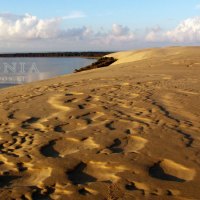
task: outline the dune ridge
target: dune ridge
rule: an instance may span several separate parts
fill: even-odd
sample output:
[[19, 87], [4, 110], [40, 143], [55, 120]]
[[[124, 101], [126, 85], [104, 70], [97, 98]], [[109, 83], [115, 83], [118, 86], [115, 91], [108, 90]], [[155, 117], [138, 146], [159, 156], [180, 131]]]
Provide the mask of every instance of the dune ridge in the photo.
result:
[[33, 200], [46, 199], [60, 200], [71, 199], [77, 200], [94, 199], [103, 200], [164, 199], [175, 199], [198, 200], [200, 195], [200, 135], [200, 109], [199, 105], [200, 99], [200, 47], [169, 47], [116, 53], [108, 55], [117, 59], [117, 62], [108, 67], [62, 76], [47, 80], [20, 86], [5, 89], [1, 89], [0, 102], [0, 200], [23, 199]]

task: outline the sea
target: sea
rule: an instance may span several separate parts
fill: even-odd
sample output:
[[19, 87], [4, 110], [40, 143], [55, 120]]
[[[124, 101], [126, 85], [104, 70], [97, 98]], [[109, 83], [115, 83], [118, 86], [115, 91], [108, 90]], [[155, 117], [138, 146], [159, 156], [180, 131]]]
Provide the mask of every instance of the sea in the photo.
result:
[[27, 58], [0, 58], [0, 88], [2, 88], [9, 87], [14, 85], [23, 84], [36, 81], [43, 80], [55, 77], [61, 75], [73, 73], [75, 69], [79, 69], [82, 67], [88, 66], [89, 65], [96, 61], [96, 59], [85, 58], [79, 57], [42, 57], [36, 58], [38, 57], [29, 58], [25, 57]]

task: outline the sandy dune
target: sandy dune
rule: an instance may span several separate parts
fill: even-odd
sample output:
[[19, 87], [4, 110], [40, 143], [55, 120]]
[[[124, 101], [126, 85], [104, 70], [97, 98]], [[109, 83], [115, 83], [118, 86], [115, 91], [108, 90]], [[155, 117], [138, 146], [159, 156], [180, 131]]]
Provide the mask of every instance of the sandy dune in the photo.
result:
[[64, 200], [68, 199], [73, 200], [130, 200], [138, 199], [161, 200], [169, 199], [180, 200], [196, 200], [200, 199], [200, 90], [200, 47], [170, 47], [112, 54], [118, 61], [109, 67], [64, 76], [40, 82], [1, 90], [0, 101], [0, 200], [7, 200], [15, 199], [20, 200]]

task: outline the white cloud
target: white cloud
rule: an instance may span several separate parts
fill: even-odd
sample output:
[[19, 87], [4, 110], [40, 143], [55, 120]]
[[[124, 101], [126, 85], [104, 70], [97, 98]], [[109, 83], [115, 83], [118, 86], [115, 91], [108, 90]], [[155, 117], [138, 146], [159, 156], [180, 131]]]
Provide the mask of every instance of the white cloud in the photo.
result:
[[61, 18], [64, 19], [71, 19], [84, 18], [86, 17], [85, 13], [79, 11], [75, 11], [71, 13], [70, 14], [63, 17]]
[[164, 39], [163, 31], [161, 27], [159, 26], [155, 26], [157, 27], [154, 27], [149, 30], [148, 31], [147, 36], [146, 34], [145, 40], [150, 42], [159, 41], [163, 41]]
[[5, 46], [3, 47], [14, 46], [20, 48], [20, 47], [29, 46], [33, 47], [33, 40], [35, 45], [39, 45], [36, 41], [40, 41], [40, 46], [42, 44], [46, 45], [47, 41], [51, 41], [55, 46], [58, 44], [66, 47], [69, 43], [70, 47], [77, 45], [86, 45], [90, 48], [90, 46], [96, 46], [97, 50], [99, 45], [99, 47], [107, 47], [116, 46], [122, 44], [125, 46], [125, 43], [132, 42], [136, 40], [136, 35], [128, 27], [116, 24], [113, 24], [110, 30], [98, 30], [94, 31], [92, 28], [84, 26], [76, 28], [64, 27], [63, 21], [67, 19], [72, 19], [86, 16], [80, 12], [75, 12], [67, 16], [49, 19], [41, 19], [35, 16], [28, 14], [23, 15], [5, 14], [0, 14], [0, 47]]
[[118, 24], [114, 24], [107, 30], [104, 29], [94, 30], [90, 27], [85, 26], [79, 27], [68, 27], [65, 20], [85, 17], [84, 13], [78, 12], [72, 12], [68, 16], [49, 19], [41, 19], [30, 14], [18, 15], [6, 13], [0, 13], [0, 51], [10, 51], [10, 49], [25, 50], [29, 49], [44, 50], [64, 50], [100, 50], [115, 49], [119, 50], [138, 47], [154, 46], [155, 42], [159, 45], [170, 45], [175, 43], [184, 44], [196, 43], [200, 42], [200, 17], [189, 18], [183, 21], [171, 30], [163, 30], [160, 26], [156, 26], [150, 29], [136, 32], [130, 29], [129, 27]]
[[59, 33], [60, 19], [54, 18], [56, 19], [50, 19], [42, 20], [44, 19], [39, 19], [35, 16], [29, 15], [31, 14], [26, 14], [22, 16], [20, 16], [9, 14], [1, 14], [0, 17], [0, 38], [4, 40], [7, 39], [7, 40], [20, 39], [38, 39], [51, 38], [56, 37]]
[[175, 42], [199, 42], [200, 40], [200, 17], [193, 17], [195, 18], [190, 18], [185, 20], [178, 25], [174, 30], [168, 31], [165, 33], [166, 37]]
[[136, 39], [136, 34], [128, 28], [128, 27], [117, 24], [113, 24], [110, 31], [100, 31], [95, 34], [93, 38], [93, 43], [100, 44], [104, 44], [109, 45], [107, 44], [121, 43], [134, 42]]
[[195, 17], [193, 18], [189, 18], [183, 21], [177, 26], [173, 29], [171, 30], [165, 31], [160, 28], [156, 29], [152, 29], [145, 37], [146, 41], [155, 42], [163, 41], [181, 43], [185, 43], [200, 42], [200, 17]]
[[[7, 39], [8, 40], [30, 39], [43, 39], [54, 38], [58, 38], [61, 36], [70, 34], [70, 32], [73, 33], [73, 30], [62, 29], [62, 21], [66, 19], [70, 19], [81, 18], [85, 16], [83, 13], [79, 12], [73, 12], [67, 16], [50, 19], [40, 19], [37, 17], [29, 14], [21, 15], [16, 15], [8, 13], [6, 13], [0, 14], [0, 39], [3, 40]], [[74, 30], [75, 32], [78, 30]]]
[[113, 36], [114, 35], [118, 36], [125, 35], [129, 34], [130, 31], [128, 27], [125, 27], [121, 25], [115, 24], [113, 24], [112, 29]]
[[136, 38], [136, 36], [128, 27], [116, 24], [113, 24], [111, 33], [110, 34], [110, 39], [113, 40], [118, 40], [126, 42], [135, 40]]

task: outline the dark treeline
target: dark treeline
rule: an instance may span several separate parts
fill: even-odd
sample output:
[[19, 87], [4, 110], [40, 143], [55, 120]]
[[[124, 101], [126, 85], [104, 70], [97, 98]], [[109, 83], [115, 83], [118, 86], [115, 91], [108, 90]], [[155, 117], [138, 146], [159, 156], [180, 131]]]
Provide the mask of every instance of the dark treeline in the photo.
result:
[[0, 54], [0, 57], [83, 57], [92, 58], [101, 57], [111, 53], [114, 53], [112, 52], [49, 52], [45, 53], [8, 53]]

